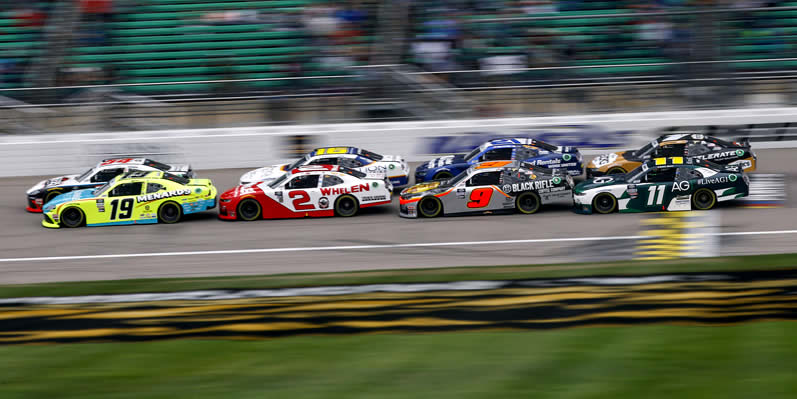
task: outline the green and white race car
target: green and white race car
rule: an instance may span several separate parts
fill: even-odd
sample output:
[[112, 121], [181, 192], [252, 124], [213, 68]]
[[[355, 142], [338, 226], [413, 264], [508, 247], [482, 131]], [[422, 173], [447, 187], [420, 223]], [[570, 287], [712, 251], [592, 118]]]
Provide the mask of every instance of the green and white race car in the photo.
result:
[[627, 174], [617, 174], [593, 178], [580, 183], [573, 189], [575, 210], [580, 213], [599, 213], [604, 214], [614, 212], [678, 211], [711, 209], [719, 202], [731, 200], [747, 196], [749, 192], [749, 179], [738, 166], [720, 165], [709, 161], [678, 157], [658, 158], [647, 161]]

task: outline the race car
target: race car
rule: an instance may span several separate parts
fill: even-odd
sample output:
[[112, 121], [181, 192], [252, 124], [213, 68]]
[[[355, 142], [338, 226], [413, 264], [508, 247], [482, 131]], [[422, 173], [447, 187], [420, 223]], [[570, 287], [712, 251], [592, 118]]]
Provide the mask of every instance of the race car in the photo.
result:
[[748, 141], [740, 142], [730, 142], [713, 137], [700, 134], [674, 134], [661, 136], [637, 150], [605, 154], [595, 157], [586, 167], [587, 178], [612, 174], [626, 173], [638, 167], [647, 160], [663, 157], [686, 157], [701, 160], [707, 160], [720, 164], [739, 166], [746, 172], [753, 172], [756, 167], [756, 156], [751, 149]]
[[568, 174], [572, 176], [578, 176], [582, 174], [582, 156], [575, 147], [562, 147], [553, 145], [531, 138], [505, 138], [491, 140], [474, 149], [470, 153], [450, 155], [434, 159], [418, 166], [415, 171], [415, 182], [418, 183], [433, 180], [448, 179], [459, 174], [473, 165], [481, 162], [492, 161], [508, 161], [513, 160], [522, 161], [534, 166], [566, 169]]
[[388, 179], [380, 180], [368, 179], [365, 173], [345, 167], [333, 165], [308, 165], [298, 167], [270, 182], [258, 182], [238, 186], [223, 193], [220, 198], [219, 218], [227, 220], [240, 220], [249, 221], [264, 219], [313, 217], [332, 216], [336, 215], [346, 217], [353, 216], [362, 208], [387, 204], [391, 202], [392, 185]]
[[596, 213], [661, 211], [707, 210], [713, 208], [717, 203], [747, 196], [749, 192], [749, 178], [738, 165], [721, 165], [708, 161], [673, 157], [669, 158], [658, 158], [644, 162], [639, 167], [627, 174], [616, 174], [592, 178], [578, 184], [573, 191], [575, 210], [580, 213]]
[[44, 219], [42, 225], [49, 228], [70, 227], [164, 223], [170, 224], [179, 222], [183, 215], [205, 211], [215, 207], [217, 190], [209, 179], [190, 179], [160, 171], [133, 171], [114, 178], [101, 187], [90, 189], [82, 189], [59, 195], [43, 206]]
[[129, 171], [163, 171], [188, 178], [195, 177], [190, 165], [169, 165], [146, 158], [113, 158], [103, 160], [94, 167], [79, 175], [67, 175], [44, 180], [27, 190], [27, 205], [26, 210], [30, 212], [42, 212], [42, 206], [58, 195], [78, 189], [84, 189], [98, 187], [105, 184], [113, 178]]
[[407, 185], [410, 170], [407, 164], [401, 156], [393, 155], [382, 155], [362, 149], [353, 147], [328, 147], [315, 149], [299, 159], [289, 164], [283, 164], [259, 168], [248, 172], [241, 176], [240, 184], [244, 185], [259, 182], [270, 183], [290, 171], [304, 165], [335, 165], [365, 173], [367, 178], [382, 180], [386, 178], [396, 187]]
[[537, 212], [542, 205], [561, 200], [571, 201], [573, 182], [572, 177], [563, 170], [543, 168], [526, 162], [510, 161], [493, 161], [476, 164], [450, 179], [421, 183], [405, 189], [400, 193], [400, 216], [409, 218], [422, 217], [434, 217], [442, 215], [475, 214], [483, 214], [516, 211], [523, 214], [531, 214]]

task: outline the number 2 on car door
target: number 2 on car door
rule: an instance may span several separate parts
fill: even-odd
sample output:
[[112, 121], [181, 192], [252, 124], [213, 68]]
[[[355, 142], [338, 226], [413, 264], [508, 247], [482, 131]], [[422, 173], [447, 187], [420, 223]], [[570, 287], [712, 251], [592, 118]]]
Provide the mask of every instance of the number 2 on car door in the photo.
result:
[[113, 220], [117, 218], [117, 212], [118, 210], [118, 219], [128, 219], [131, 217], [133, 208], [133, 198], [126, 198], [121, 200], [115, 199], [110, 202], [111, 207], [110, 220]]
[[[653, 186], [649, 186], [648, 191], [648, 197], [647, 206], [657, 205], [661, 205], [663, 201], [665, 189], [666, 189], [666, 185], [655, 185]], [[656, 192], [658, 188], [658, 194]], [[655, 199], [655, 205], [654, 202], [654, 197]]]

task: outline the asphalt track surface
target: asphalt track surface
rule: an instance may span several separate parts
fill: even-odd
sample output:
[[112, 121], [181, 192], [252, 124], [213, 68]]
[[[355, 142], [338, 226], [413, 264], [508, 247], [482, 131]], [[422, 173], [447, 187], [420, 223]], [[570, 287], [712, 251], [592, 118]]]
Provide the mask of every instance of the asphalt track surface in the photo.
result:
[[[354, 218], [316, 218], [246, 222], [230, 222], [217, 220], [216, 210], [190, 216], [177, 225], [150, 225], [63, 229], [47, 229], [41, 226], [41, 215], [24, 212], [24, 190], [45, 177], [0, 178], [0, 216], [4, 224], [0, 234], [0, 284], [163, 277], [296, 273], [478, 265], [501, 265], [592, 261], [630, 258], [644, 214], [575, 215], [567, 205], [549, 207], [534, 215], [490, 215], [411, 220], [398, 217], [396, 196], [391, 205], [364, 210]], [[787, 201], [784, 207], [767, 209], [744, 208], [730, 204], [719, 208], [721, 255], [740, 255], [795, 252], [797, 245], [797, 215], [794, 208], [797, 183], [797, 150], [793, 149], [758, 150], [758, 173], [782, 173], [787, 175]], [[211, 178], [220, 191], [233, 187], [244, 170], [210, 170], [197, 172], [202, 177]]]

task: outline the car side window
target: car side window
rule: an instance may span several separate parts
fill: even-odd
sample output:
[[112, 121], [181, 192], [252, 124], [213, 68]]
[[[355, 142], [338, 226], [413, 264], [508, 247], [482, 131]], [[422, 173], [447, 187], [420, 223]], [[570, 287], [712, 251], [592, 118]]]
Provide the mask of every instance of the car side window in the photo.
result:
[[500, 182], [501, 171], [494, 171], [492, 172], [485, 172], [474, 175], [467, 181], [467, 186], [475, 186], [494, 185], [498, 185]]
[[329, 187], [338, 185], [343, 183], [344, 181], [340, 177], [332, 175], [324, 175], [322, 183], [322, 187]]
[[479, 159], [480, 162], [486, 161], [501, 160], [511, 160], [513, 148], [504, 148], [492, 149], [485, 152]]
[[648, 171], [644, 181], [648, 182], [656, 183], [667, 182], [673, 182], [675, 179], [676, 168], [669, 167], [665, 168], [652, 169]]
[[114, 168], [112, 169], [105, 169], [98, 172], [91, 178], [91, 182], [107, 182], [122, 173], [125, 170], [122, 168]]
[[516, 151], [516, 159], [520, 160], [524, 160], [537, 156], [538, 154], [535, 150], [527, 148], [518, 148]]
[[318, 187], [319, 175], [302, 175], [296, 177], [285, 185], [285, 189], [301, 189], [316, 188]]
[[125, 183], [118, 185], [113, 189], [109, 195], [111, 197], [127, 196], [136, 195], [140, 195], [142, 190], [143, 182], [134, 182], [132, 183]]
[[165, 186], [162, 185], [158, 183], [150, 182], [147, 185], [146, 194], [153, 193], [163, 190], [165, 190]]
[[686, 180], [699, 179], [703, 178], [701, 173], [695, 169], [689, 168], [679, 168], [677, 178], [677, 180]]
[[327, 157], [325, 158], [318, 158], [308, 163], [308, 165], [338, 165], [338, 158], [331, 157]]
[[704, 144], [700, 143], [695, 143], [687, 147], [686, 155], [692, 156], [697, 155], [702, 155], [711, 152], [710, 148]]
[[666, 145], [661, 145], [656, 149], [654, 157], [678, 157], [684, 155], [685, 144], [668, 144]]
[[363, 163], [357, 159], [351, 158], [345, 158], [340, 160], [342, 161], [340, 162], [341, 166], [343, 166], [351, 168], [358, 168], [364, 165], [363, 164]]

